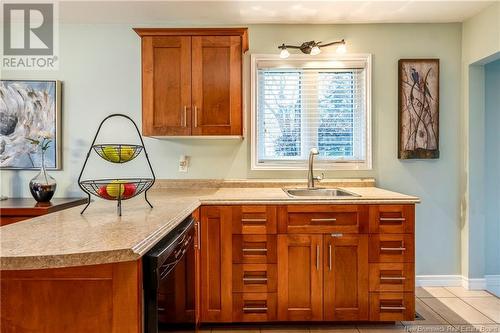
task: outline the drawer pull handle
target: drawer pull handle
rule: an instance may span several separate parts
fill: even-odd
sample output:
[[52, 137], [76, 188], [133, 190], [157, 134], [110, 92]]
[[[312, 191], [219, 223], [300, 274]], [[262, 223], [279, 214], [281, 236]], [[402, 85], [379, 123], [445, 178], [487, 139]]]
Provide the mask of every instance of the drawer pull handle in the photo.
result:
[[334, 222], [338, 219], [334, 218], [311, 218], [311, 222]]
[[380, 249], [383, 251], [404, 251], [407, 249], [404, 247], [399, 247], [395, 248], [389, 247], [381, 247]]
[[343, 236], [343, 234], [341, 233], [333, 233], [332, 232], [331, 237], [339, 238]]
[[244, 277], [243, 280], [245, 282], [253, 282], [251, 281], [256, 282], [262, 281], [267, 282], [268, 280], [268, 278], [266, 277], [261, 277], [263, 278], [257, 277]]
[[399, 218], [384, 218], [382, 217], [378, 219], [381, 221], [404, 221], [407, 220], [403, 217]]
[[240, 220], [243, 222], [267, 222], [267, 219], [255, 218], [244, 218]]
[[402, 306], [381, 306], [380, 309], [383, 310], [406, 310], [406, 307]]
[[268, 307], [243, 307], [243, 311], [268, 311]]
[[381, 275], [380, 280], [404, 280], [407, 278], [403, 277], [392, 277], [386, 276], [382, 276]]
[[245, 252], [266, 252], [268, 251], [267, 248], [243, 248], [242, 251]]

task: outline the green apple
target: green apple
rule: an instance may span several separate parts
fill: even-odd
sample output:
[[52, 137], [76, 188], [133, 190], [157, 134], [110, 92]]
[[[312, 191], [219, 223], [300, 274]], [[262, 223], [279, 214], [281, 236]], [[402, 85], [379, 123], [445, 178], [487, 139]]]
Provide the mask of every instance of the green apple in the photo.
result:
[[131, 160], [135, 152], [134, 147], [130, 146], [121, 146], [120, 155], [121, 161], [125, 161], [124, 162]]

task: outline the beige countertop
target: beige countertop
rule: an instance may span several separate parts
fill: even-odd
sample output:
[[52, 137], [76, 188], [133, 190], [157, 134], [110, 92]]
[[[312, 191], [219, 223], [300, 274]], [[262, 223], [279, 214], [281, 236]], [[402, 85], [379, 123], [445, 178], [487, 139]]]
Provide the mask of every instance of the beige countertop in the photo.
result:
[[116, 213], [116, 202], [97, 199], [89, 207], [83, 215], [80, 214], [82, 207], [77, 207], [0, 227], [0, 270], [38, 269], [76, 266], [137, 260], [185, 218], [201, 205], [258, 204], [296, 204], [369, 203], [373, 204], [398, 203], [419, 203], [419, 198], [389, 191], [374, 187], [348, 187], [342, 188], [361, 196], [347, 199], [292, 199], [280, 188], [224, 188], [176, 189], [163, 187], [149, 192], [148, 197], [155, 208], [150, 209], [141, 196], [123, 202], [123, 216], [118, 217]]

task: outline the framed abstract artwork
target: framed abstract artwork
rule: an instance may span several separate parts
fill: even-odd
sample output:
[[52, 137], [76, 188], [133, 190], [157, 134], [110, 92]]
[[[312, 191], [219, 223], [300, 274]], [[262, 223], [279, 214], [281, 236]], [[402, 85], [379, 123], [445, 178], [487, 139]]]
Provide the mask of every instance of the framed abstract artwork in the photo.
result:
[[62, 148], [61, 135], [61, 81], [15, 80], [0, 80], [0, 169], [18, 169], [22, 170], [39, 169], [41, 162], [41, 156], [34, 145], [27, 139], [40, 136], [41, 134], [50, 136], [52, 141], [45, 154], [45, 164], [48, 169], [61, 169], [61, 152]]
[[398, 147], [398, 159], [434, 159], [439, 158], [439, 59], [402, 59], [399, 60], [398, 115], [399, 120]]

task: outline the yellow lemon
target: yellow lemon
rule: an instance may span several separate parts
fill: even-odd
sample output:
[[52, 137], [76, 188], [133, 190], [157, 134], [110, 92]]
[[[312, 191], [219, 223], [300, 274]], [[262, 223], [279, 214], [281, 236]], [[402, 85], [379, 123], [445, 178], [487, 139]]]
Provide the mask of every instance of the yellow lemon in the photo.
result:
[[117, 198], [122, 196], [125, 190], [125, 186], [124, 184], [128, 182], [120, 180], [119, 180], [115, 180], [106, 186], [106, 191], [109, 196], [113, 198]]
[[133, 157], [134, 153], [134, 148], [130, 146], [121, 146], [121, 156], [120, 156], [122, 161], [128, 161]]
[[116, 148], [111, 146], [107, 146], [102, 149], [103, 155], [108, 161], [115, 162], [119, 162], [120, 160], [120, 158], [117, 149], [114, 149]]

